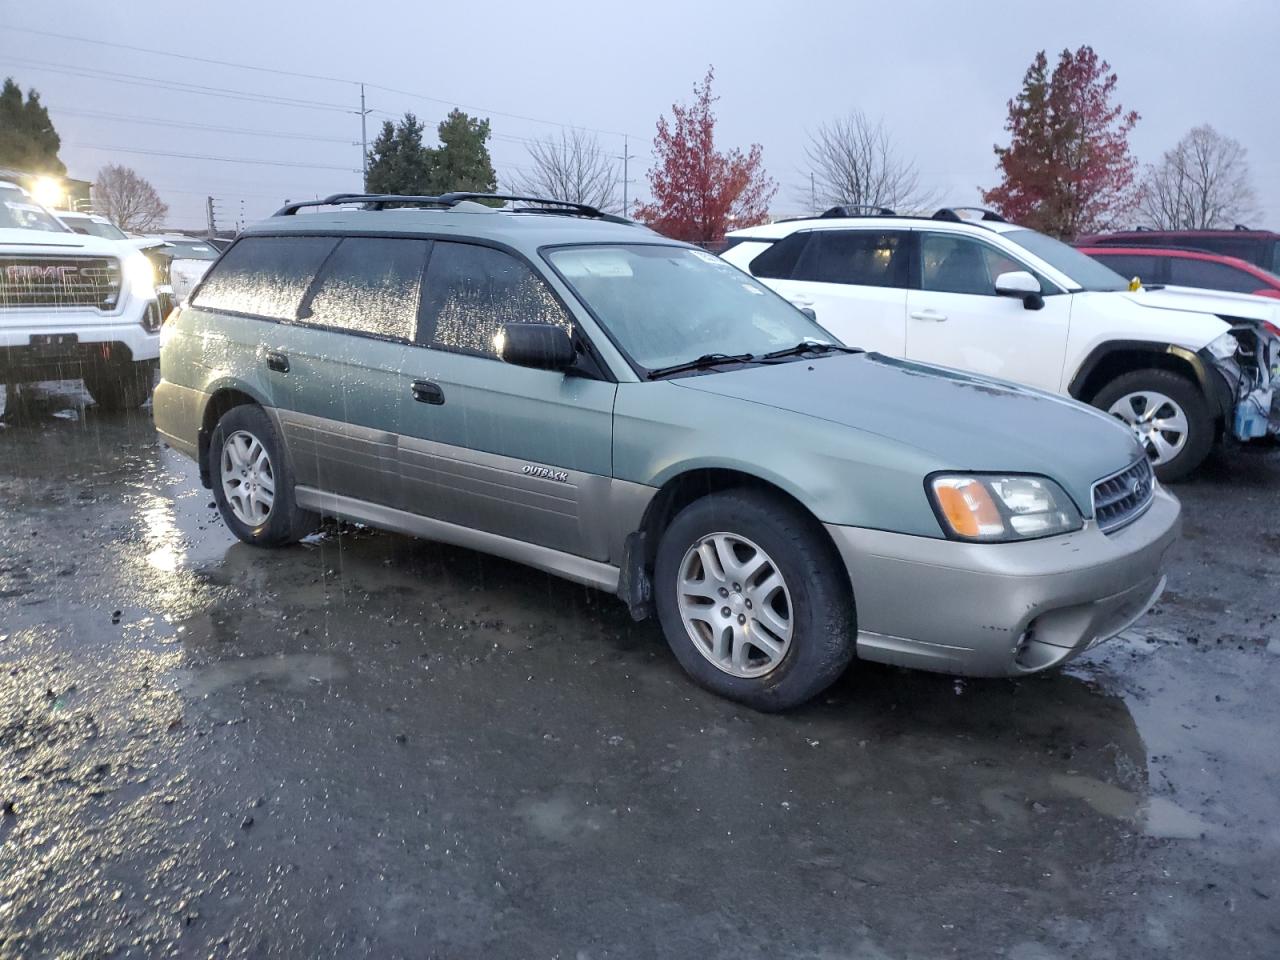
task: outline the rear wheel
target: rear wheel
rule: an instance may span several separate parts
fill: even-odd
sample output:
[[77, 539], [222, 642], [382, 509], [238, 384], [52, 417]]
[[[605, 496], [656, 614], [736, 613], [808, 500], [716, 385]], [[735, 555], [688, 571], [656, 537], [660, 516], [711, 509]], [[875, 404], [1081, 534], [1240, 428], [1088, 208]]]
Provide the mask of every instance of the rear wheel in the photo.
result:
[[1202, 391], [1189, 379], [1169, 370], [1145, 369], [1124, 374], [1105, 386], [1092, 400], [1093, 404], [1128, 425], [1147, 452], [1158, 478], [1164, 482], [1185, 478], [1204, 461], [1214, 442], [1215, 422]]
[[215, 501], [228, 528], [243, 542], [263, 546], [279, 546], [295, 542], [316, 529], [320, 518], [314, 513], [298, 508], [283, 446], [271, 420], [257, 405], [241, 405], [231, 409], [219, 420], [211, 438], [208, 457]]
[[98, 406], [109, 411], [123, 411], [135, 409], [143, 405], [151, 396], [154, 381], [155, 365], [153, 361], [139, 361], [91, 367], [84, 371], [84, 380], [86, 388]]
[[742, 490], [711, 495], [689, 505], [672, 521], [659, 542], [655, 573], [657, 611], [666, 639], [683, 668], [701, 685], [718, 694], [766, 711], [785, 710], [813, 698], [837, 679], [853, 659], [855, 627], [853, 603], [838, 555], [814, 520], [784, 501], [758, 492]]

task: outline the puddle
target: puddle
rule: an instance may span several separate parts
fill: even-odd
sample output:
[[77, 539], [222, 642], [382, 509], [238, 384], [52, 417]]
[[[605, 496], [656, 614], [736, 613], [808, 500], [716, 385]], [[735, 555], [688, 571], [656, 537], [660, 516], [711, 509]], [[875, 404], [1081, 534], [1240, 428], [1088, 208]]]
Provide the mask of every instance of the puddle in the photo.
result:
[[202, 667], [180, 671], [178, 683], [179, 688], [197, 698], [227, 687], [260, 682], [276, 683], [295, 690], [305, 689], [316, 684], [330, 683], [344, 678], [348, 672], [333, 656], [317, 654], [283, 654], [263, 657], [222, 661]]
[[1197, 839], [1215, 832], [1217, 827], [1207, 821], [1161, 797], [1140, 798], [1135, 794], [1120, 787], [1086, 776], [1054, 774], [1050, 779], [1052, 786], [1063, 793], [1083, 800], [1093, 809], [1102, 815], [1131, 822], [1149, 836], [1166, 839]]

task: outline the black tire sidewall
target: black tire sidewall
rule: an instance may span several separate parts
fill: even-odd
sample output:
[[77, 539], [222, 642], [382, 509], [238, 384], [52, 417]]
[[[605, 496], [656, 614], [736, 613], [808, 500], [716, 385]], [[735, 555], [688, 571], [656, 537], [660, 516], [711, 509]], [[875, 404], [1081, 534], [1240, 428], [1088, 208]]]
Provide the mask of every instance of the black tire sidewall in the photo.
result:
[[1214, 418], [1207, 401], [1199, 387], [1189, 379], [1173, 371], [1157, 369], [1143, 369], [1124, 374], [1109, 383], [1093, 397], [1092, 404], [1105, 412], [1118, 400], [1128, 394], [1147, 390], [1166, 394], [1181, 407], [1188, 420], [1188, 437], [1182, 451], [1166, 464], [1155, 467], [1155, 473], [1162, 482], [1182, 480], [1202, 464], [1212, 448], [1216, 432]]
[[[312, 529], [318, 519], [314, 514], [299, 509], [296, 504], [291, 473], [284, 446], [271, 419], [261, 407], [248, 404], [233, 408], [220, 418], [211, 436], [208, 453], [208, 469], [215, 501], [226, 525], [239, 540], [252, 545], [277, 546], [295, 542]], [[221, 479], [221, 458], [226, 439], [238, 431], [245, 431], [259, 440], [266, 450], [271, 464], [275, 488], [273, 503], [265, 523], [253, 528], [236, 518], [227, 501]]]
[[155, 365], [152, 361], [138, 361], [86, 370], [83, 377], [85, 386], [97, 406], [109, 411], [122, 411], [135, 409], [142, 406], [150, 397], [153, 389]]
[[[669, 646], [684, 669], [701, 685], [715, 693], [765, 711], [789, 710], [821, 693], [847, 669], [854, 655], [856, 627], [854, 606], [838, 553], [817, 523], [779, 498], [753, 491], [732, 491], [707, 496], [682, 509], [663, 533], [657, 550], [654, 587], [658, 617]], [[762, 678], [739, 678], [720, 671], [696, 649], [683, 623], [674, 587], [687, 548], [706, 535], [717, 532], [731, 532], [755, 542], [771, 557], [787, 584], [795, 623], [791, 645], [781, 664]]]

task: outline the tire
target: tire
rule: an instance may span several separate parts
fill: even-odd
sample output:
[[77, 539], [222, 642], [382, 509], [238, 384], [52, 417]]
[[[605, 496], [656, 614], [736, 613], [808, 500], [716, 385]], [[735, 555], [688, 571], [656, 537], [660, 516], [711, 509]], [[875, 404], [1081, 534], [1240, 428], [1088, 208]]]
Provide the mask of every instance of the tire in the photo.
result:
[[114, 364], [86, 369], [83, 375], [86, 388], [97, 405], [105, 411], [119, 412], [136, 409], [146, 403], [153, 391], [155, 364], [149, 360], [123, 364]]
[[[1180, 480], [1198, 468], [1208, 455], [1213, 445], [1216, 431], [1215, 419], [1201, 390], [1191, 380], [1173, 371], [1158, 369], [1142, 369], [1121, 375], [1101, 389], [1091, 401], [1094, 406], [1129, 424], [1152, 459], [1156, 477], [1165, 482]], [[1186, 423], [1180, 447], [1172, 442], [1178, 435], [1178, 431], [1152, 431], [1144, 427], [1144, 421], [1172, 424]]]
[[[856, 624], [854, 605], [840, 557], [814, 519], [779, 498], [752, 490], [738, 490], [706, 496], [681, 510], [661, 536], [657, 551], [654, 586], [658, 619], [674, 655], [694, 680], [710, 691], [762, 711], [775, 712], [798, 706], [823, 692], [846, 670], [854, 656]], [[758, 552], [765, 554], [766, 565], [735, 582], [731, 564], [739, 564], [738, 575], [758, 561]], [[691, 591], [680, 588], [697, 570], [700, 587]], [[772, 571], [779, 575], [783, 586], [767, 593]], [[789, 639], [780, 644], [783, 633], [772, 629], [784, 621], [789, 625]], [[773, 643], [773, 654], [755, 645], [760, 639]], [[698, 550], [709, 538], [722, 535], [708, 545], [714, 556]], [[744, 647], [747, 653], [735, 661], [732, 652]], [[721, 560], [726, 548], [732, 553], [730, 564]]]
[[[245, 404], [233, 408], [220, 418], [211, 437], [207, 464], [216, 503], [226, 525], [237, 538], [250, 545], [272, 547], [294, 543], [317, 528], [320, 519], [317, 514], [299, 508], [295, 502], [293, 484], [284, 446], [271, 420], [259, 405]], [[269, 492], [271, 502], [263, 508], [263, 501]]]

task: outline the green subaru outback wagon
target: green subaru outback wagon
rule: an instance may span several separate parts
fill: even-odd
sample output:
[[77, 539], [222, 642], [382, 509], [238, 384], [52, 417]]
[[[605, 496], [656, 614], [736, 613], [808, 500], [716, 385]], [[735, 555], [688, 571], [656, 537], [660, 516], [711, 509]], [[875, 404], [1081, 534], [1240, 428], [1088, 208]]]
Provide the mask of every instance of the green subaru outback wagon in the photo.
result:
[[154, 419], [165, 442], [195, 459], [231, 531], [246, 543], [276, 547], [302, 538], [326, 515], [489, 552], [616, 594], [638, 619], [655, 614], [678, 661], [704, 687], [764, 710], [784, 709], [816, 696], [857, 658], [963, 675], [1008, 677], [1052, 668], [1124, 629], [1147, 610], [1163, 589], [1162, 562], [1179, 528], [1179, 502], [1159, 486], [1131, 431], [1081, 404], [1017, 386], [846, 347], [775, 293], [709, 253], [581, 205], [453, 193], [439, 198], [338, 195], [316, 204], [293, 204], [242, 234], [165, 326]]

